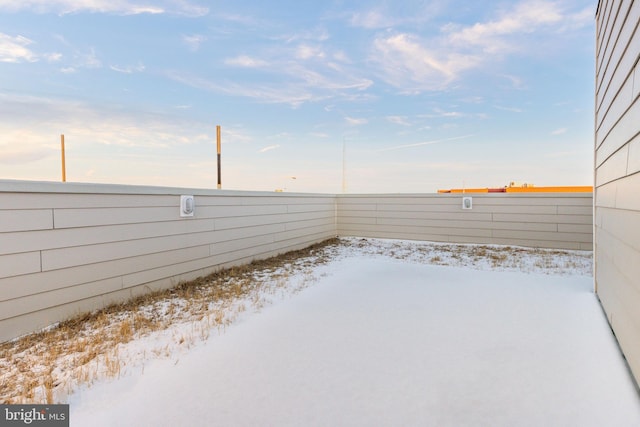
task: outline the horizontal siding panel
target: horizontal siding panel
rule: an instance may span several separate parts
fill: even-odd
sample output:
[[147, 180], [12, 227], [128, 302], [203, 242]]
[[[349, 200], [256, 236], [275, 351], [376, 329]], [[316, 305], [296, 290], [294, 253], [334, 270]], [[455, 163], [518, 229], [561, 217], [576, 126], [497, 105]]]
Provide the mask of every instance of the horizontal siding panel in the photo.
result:
[[373, 217], [350, 217], [344, 218], [339, 220], [339, 227], [343, 227], [353, 225], [375, 225], [377, 222], [377, 218]]
[[210, 243], [213, 238], [212, 233], [196, 233], [192, 234], [161, 237], [128, 241], [76, 247], [55, 249], [42, 251], [42, 267], [43, 271], [51, 270], [101, 262], [178, 249]]
[[94, 264], [49, 271], [36, 274], [20, 275], [22, 276], [0, 278], [0, 293], [2, 300], [6, 300], [78, 285], [125, 275], [148, 269], [185, 262], [191, 260], [205, 258], [210, 256], [209, 244], [202, 246], [169, 251]]
[[[500, 206], [499, 211], [500, 213], [509, 214], [554, 214], [558, 213], [558, 208], [555, 204], [549, 205], [525, 205], [518, 204], [514, 205], [506, 205]], [[488, 205], [482, 204], [482, 201], [478, 200], [473, 200], [473, 211], [478, 212], [495, 212], [496, 210], [495, 205]]]
[[607, 136], [596, 133], [596, 140], [598, 144], [598, 148], [596, 151], [596, 166], [598, 167], [614, 153], [625, 144], [635, 137], [638, 133], [637, 122], [637, 117], [640, 117], [640, 103], [637, 99], [626, 113], [622, 116], [620, 120]]
[[329, 215], [333, 216], [335, 212], [335, 203], [327, 203], [321, 205], [315, 204], [311, 205], [309, 204], [287, 205], [287, 213], [317, 212], [323, 212]]
[[383, 213], [379, 213], [377, 217], [381, 219], [387, 219], [385, 218], [393, 219], [400, 218], [404, 219], [427, 220], [441, 220], [446, 219], [464, 221], [471, 223], [478, 221], [491, 221], [492, 217], [491, 213], [477, 213], [472, 211], [452, 212], [445, 214], [433, 212], [394, 212], [388, 211]]
[[376, 211], [377, 209], [376, 204], [370, 203], [363, 203], [361, 204], [345, 202], [345, 201], [338, 199], [337, 205], [340, 212], [345, 211]]
[[267, 245], [274, 242], [274, 235], [266, 235], [262, 236], [257, 236], [221, 242], [210, 246], [210, 255], [217, 255], [228, 252], [232, 252], [247, 248], [256, 247], [263, 245]]
[[460, 221], [443, 219], [431, 220], [397, 217], [399, 218], [378, 218], [376, 224], [379, 225], [390, 225], [413, 226], [417, 228], [428, 227], [448, 228], [471, 229], [469, 228], [478, 229], [491, 229], [491, 221]]
[[597, 215], [599, 224], [599, 228], [606, 230], [606, 232], [618, 240], [633, 248], [639, 255], [640, 261], [640, 227], [637, 226], [640, 224], [640, 211], [609, 209], [598, 209]]
[[496, 206], [496, 211], [500, 210], [502, 206], [580, 206], [591, 205], [592, 193], [539, 193], [535, 194], [519, 193], [496, 193], [498, 194], [476, 195], [467, 195], [473, 197], [473, 205], [475, 210], [476, 204]]
[[[624, 54], [629, 44], [636, 46], [640, 43], [640, 32], [635, 31], [640, 20], [640, 7], [632, 2], [631, 7], [624, 23], [620, 29], [619, 36], [613, 49], [605, 71], [599, 75], [600, 81], [602, 82], [601, 89], [598, 93], [602, 100], [597, 108], [598, 114], [602, 114], [602, 109], [609, 105], [612, 95], [622, 86], [625, 79], [633, 67], [636, 58], [632, 55]], [[605, 91], [604, 96], [602, 93], [603, 87]]]
[[612, 91], [609, 92], [603, 101], [604, 103], [601, 110], [604, 114], [599, 117], [597, 125], [597, 132], [603, 135], [607, 135], [621, 116], [628, 108], [630, 106], [633, 99], [633, 75], [629, 75], [624, 82], [618, 93], [616, 94]]
[[[613, 37], [613, 33], [618, 34], [624, 23], [629, 7], [622, 2], [617, 2], [609, 1], [602, 4], [599, 13], [599, 18], [596, 23], [598, 32], [596, 41], [597, 49], [596, 61], [597, 63], [597, 74], [600, 78], [609, 63], [610, 55], [616, 41], [616, 37]], [[598, 84], [595, 91], [600, 94], [601, 88], [601, 79], [598, 77]], [[605, 24], [600, 26], [601, 21]], [[613, 10], [614, 5], [618, 6]]]
[[54, 193], [40, 193], [42, 192], [26, 193], [2, 192], [3, 185], [0, 180], [0, 209], [57, 209], [80, 208], [115, 208], [117, 207], [128, 208], [132, 207], [169, 206], [179, 207], [180, 196], [134, 194], [128, 195], [106, 194], [65, 194], [62, 187]]
[[285, 230], [288, 231], [303, 229], [312, 228], [310, 229], [316, 228], [324, 230], [327, 225], [335, 229], [335, 219], [333, 215], [331, 217], [321, 218], [316, 219], [299, 221], [285, 224]]
[[413, 225], [402, 225], [384, 224], [372, 226], [360, 225], [351, 224], [349, 227], [346, 227], [342, 230], [349, 230], [351, 233], [357, 231], [371, 230], [377, 232], [383, 232], [388, 233], [392, 232], [405, 233], [410, 233], [434, 235], [454, 235], [476, 237], [491, 237], [491, 230], [471, 229], [448, 228], [438, 227], [417, 227]]
[[431, 212], [440, 214], [444, 212], [456, 212], [462, 209], [460, 200], [458, 203], [452, 204], [400, 204], [396, 205], [388, 204], [378, 204], [376, 211], [383, 213], [384, 212]]
[[620, 178], [626, 176], [628, 153], [628, 146], [626, 145], [615, 153], [596, 169], [596, 185], [599, 186]]
[[336, 237], [332, 227], [318, 228], [313, 232], [310, 230], [306, 230], [309, 232], [302, 234], [291, 231], [278, 235], [273, 246], [275, 251], [279, 254], [292, 250], [304, 248], [318, 242]]
[[[615, 287], [623, 288], [619, 292], [627, 292], [629, 287], [634, 288], [635, 299], [630, 299], [637, 308], [637, 302], [640, 301], [640, 271], [640, 251], [628, 245], [624, 242], [616, 238], [605, 230], [597, 229], [597, 234], [599, 250], [608, 258], [609, 267], [617, 270], [619, 275], [623, 278], [624, 285], [614, 283], [610, 284]], [[640, 310], [639, 312], [639, 321], [640, 319]], [[640, 320], [638, 325], [640, 329]]]
[[577, 233], [593, 235], [593, 226], [590, 224], [558, 224], [558, 228], [557, 231], [565, 233]]
[[507, 238], [531, 240], [536, 240], [570, 242], [575, 242], [588, 243], [592, 242], [592, 233], [577, 233], [547, 232], [525, 231], [501, 230], [493, 230], [493, 237], [500, 238]]
[[270, 215], [258, 216], [221, 218], [215, 219], [215, 226], [216, 230], [239, 228], [262, 225], [280, 223], [282, 224], [293, 221], [316, 219], [326, 216], [326, 212], [301, 212], [303, 213], [292, 214]]
[[584, 206], [558, 206], [558, 215], [574, 215], [587, 216], [592, 217], [593, 213], [592, 198], [589, 204]]
[[618, 181], [614, 181], [598, 187], [597, 190], [597, 194], [594, 200], [595, 208], [602, 207], [615, 207], [617, 195]]
[[174, 207], [148, 207], [128, 208], [74, 209], [54, 209], [54, 220], [55, 228], [65, 228], [80, 227], [97, 226], [119, 224], [127, 224], [157, 222], [175, 220], [185, 220], [179, 216], [179, 204]]
[[514, 222], [530, 222], [553, 223], [584, 224], [592, 224], [592, 215], [536, 215], [514, 214], [506, 214], [496, 213], [492, 215], [494, 221]]
[[618, 194], [625, 195], [621, 197], [619, 195], [616, 199], [616, 208], [623, 209], [640, 211], [640, 173], [636, 173], [636, 174], [628, 176], [618, 181], [616, 181]]
[[51, 209], [26, 210], [16, 209], [14, 210], [0, 210], [0, 233], [37, 230], [53, 229], [53, 215]]
[[8, 301], [0, 302], [0, 312], [3, 319], [17, 316], [45, 309], [52, 306], [72, 303], [82, 299], [108, 293], [117, 290], [122, 289], [122, 282], [121, 278], [113, 278], [90, 283], [86, 283], [79, 286], [68, 287], [32, 295], [26, 298], [19, 298]]
[[209, 239], [211, 244], [223, 242], [243, 238], [247, 238], [255, 236], [268, 235], [276, 233], [281, 233], [286, 231], [286, 223], [280, 223], [276, 224], [270, 224], [241, 228], [218, 230], [211, 234]]
[[178, 285], [180, 282], [179, 276], [193, 272], [197, 272], [195, 278], [201, 275], [200, 270], [216, 265], [219, 261], [213, 256], [208, 256], [210, 257], [189, 260], [181, 263], [166, 265], [126, 275], [122, 277], [122, 285], [124, 289], [133, 287], [170, 278], [172, 283], [171, 287]]
[[237, 217], [256, 216], [282, 214], [287, 214], [287, 205], [251, 205], [229, 206], [198, 206], [196, 201], [195, 215], [199, 218], [216, 218]]
[[[629, 144], [629, 153], [627, 169], [627, 174], [632, 174], [640, 172], [640, 135], [637, 135]], [[640, 77], [639, 75], [638, 86], [640, 89]]]
[[[1, 256], [0, 257], [0, 277], [7, 277], [18, 276], [42, 271], [41, 270], [40, 252], [29, 252], [25, 253], [19, 253]], [[0, 294], [0, 299], [2, 299], [4, 295]]]
[[569, 241], [547, 240], [534, 239], [514, 238], [500, 238], [494, 237], [491, 242], [492, 244], [518, 246], [538, 248], [556, 249], [579, 250], [590, 250], [591, 245], [589, 244]]

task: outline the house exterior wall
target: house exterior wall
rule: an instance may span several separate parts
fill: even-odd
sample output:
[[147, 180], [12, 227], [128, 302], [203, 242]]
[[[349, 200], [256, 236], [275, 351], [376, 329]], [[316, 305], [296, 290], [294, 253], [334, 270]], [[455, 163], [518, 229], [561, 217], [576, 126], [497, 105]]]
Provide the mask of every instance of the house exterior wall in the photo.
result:
[[595, 193], [594, 201], [595, 281], [596, 290], [611, 325], [636, 379], [640, 381], [640, 110], [640, 65], [637, 61], [640, 57], [640, 3], [631, 1], [605, 0], [599, 2], [596, 18], [596, 72], [595, 105]]
[[[511, 194], [501, 193], [464, 194], [362, 195], [338, 195], [338, 235], [345, 236], [375, 237], [461, 243], [473, 243], [515, 245], [534, 247], [592, 250], [592, 193]], [[472, 209], [462, 209], [462, 197], [472, 197]]]

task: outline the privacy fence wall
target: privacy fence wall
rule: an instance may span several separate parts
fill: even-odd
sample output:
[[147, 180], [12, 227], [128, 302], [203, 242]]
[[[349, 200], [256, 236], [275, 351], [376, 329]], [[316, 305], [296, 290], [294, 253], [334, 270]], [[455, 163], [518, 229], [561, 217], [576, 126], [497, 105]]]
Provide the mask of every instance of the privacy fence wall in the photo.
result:
[[637, 381], [640, 382], [640, 63], [640, 2], [613, 0], [599, 1], [596, 20], [595, 173], [595, 274], [596, 290], [612, 327]]
[[[0, 181], [0, 342], [77, 314], [211, 273], [218, 269], [308, 246], [336, 235], [334, 196], [243, 192], [165, 188]], [[180, 195], [193, 195], [195, 202], [194, 217], [180, 217]]]
[[[194, 189], [13, 181], [0, 181], [0, 342], [78, 314], [214, 272], [222, 268], [304, 247], [338, 235], [474, 243], [491, 243], [555, 248], [591, 249], [591, 194], [472, 194], [472, 209], [462, 209], [462, 195], [330, 195], [227, 191]], [[194, 195], [195, 207], [192, 217], [181, 217], [181, 195]]]
[[[531, 193], [527, 194], [490, 193], [482, 194], [359, 195], [338, 195], [338, 234], [342, 236], [355, 236], [465, 243], [476, 243], [587, 250], [592, 250], [593, 221], [592, 193]], [[462, 197], [471, 197], [470, 209], [462, 209]]]

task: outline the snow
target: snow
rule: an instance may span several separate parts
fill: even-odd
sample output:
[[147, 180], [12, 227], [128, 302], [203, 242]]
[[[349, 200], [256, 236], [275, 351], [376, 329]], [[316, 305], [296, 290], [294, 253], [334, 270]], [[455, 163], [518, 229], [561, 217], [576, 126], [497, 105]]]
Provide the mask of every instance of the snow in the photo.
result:
[[[178, 330], [162, 331], [127, 344], [119, 354], [139, 354], [150, 348], [166, 348], [166, 355], [127, 365], [129, 369], [117, 380], [100, 380], [69, 395], [71, 426], [182, 426], [205, 425], [236, 426], [392, 426], [403, 425], [430, 426], [640, 426], [640, 398], [593, 290], [586, 253], [566, 252], [553, 268], [538, 262], [536, 257], [560, 256], [557, 252], [511, 250], [516, 262], [503, 266], [448, 256], [447, 246], [430, 245], [426, 258], [414, 255], [427, 245], [398, 241], [351, 239], [328, 264], [315, 267], [312, 284], [291, 295], [274, 296], [269, 304], [256, 311], [243, 312], [231, 325], [186, 349], [171, 345]], [[424, 262], [448, 259], [447, 267]], [[290, 277], [293, 282], [310, 278]]]

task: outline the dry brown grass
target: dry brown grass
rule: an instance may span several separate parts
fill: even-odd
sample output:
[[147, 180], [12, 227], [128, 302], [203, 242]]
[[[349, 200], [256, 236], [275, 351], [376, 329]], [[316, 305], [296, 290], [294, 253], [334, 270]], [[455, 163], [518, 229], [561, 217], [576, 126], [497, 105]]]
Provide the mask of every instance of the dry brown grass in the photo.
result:
[[[0, 345], [0, 403], [53, 403], [61, 400], [77, 386], [91, 383], [100, 378], [118, 378], [127, 362], [118, 355], [120, 346], [131, 341], [168, 328], [175, 323], [191, 323], [191, 329], [175, 337], [176, 344], [191, 347], [199, 340], [207, 340], [211, 330], [223, 331], [238, 315], [247, 310], [246, 300], [257, 310], [269, 303], [268, 296], [278, 293], [295, 292], [311, 283], [288, 284], [288, 278], [300, 274], [304, 275], [314, 267], [329, 262], [333, 256], [327, 250], [340, 244], [338, 239], [331, 239], [302, 250], [294, 251], [265, 260], [255, 261], [247, 265], [221, 270], [206, 277], [182, 283], [171, 289], [141, 296], [125, 303], [112, 305], [96, 312], [85, 314], [60, 323], [56, 326]], [[171, 355], [171, 348], [150, 349], [150, 356], [165, 357]]]

